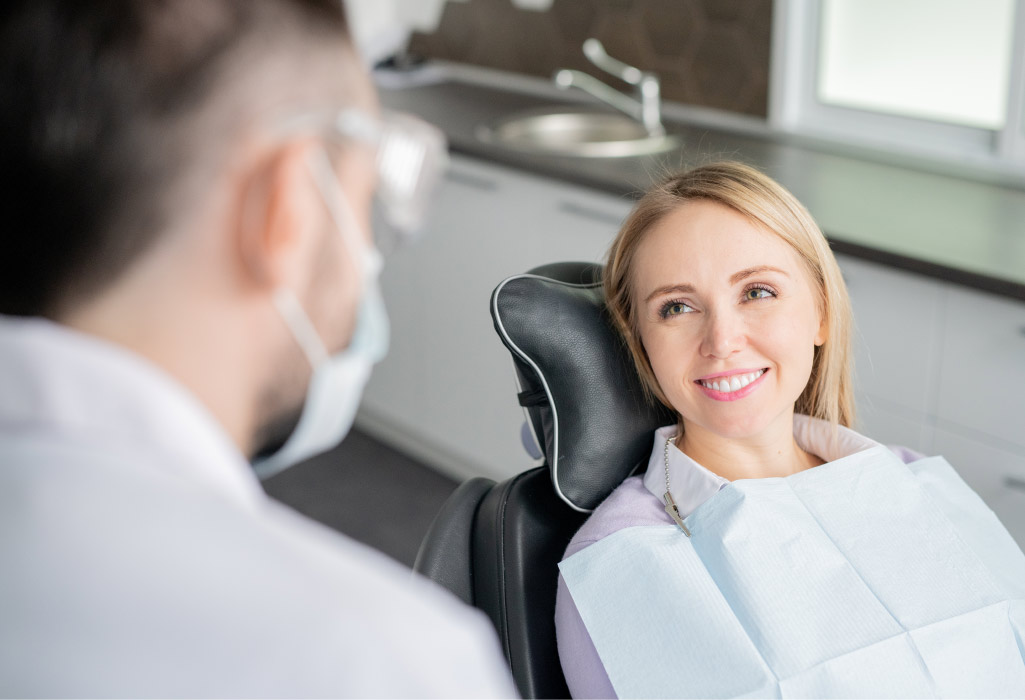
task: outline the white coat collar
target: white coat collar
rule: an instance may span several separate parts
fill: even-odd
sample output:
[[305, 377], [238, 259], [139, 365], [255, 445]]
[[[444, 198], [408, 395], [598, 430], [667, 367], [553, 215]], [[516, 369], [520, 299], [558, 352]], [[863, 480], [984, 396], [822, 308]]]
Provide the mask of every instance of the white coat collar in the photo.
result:
[[[669, 473], [673, 496], [682, 517], [686, 517], [730, 481], [700, 465], [672, 444], [669, 448]], [[797, 444], [803, 449], [831, 462], [880, 444], [850, 429], [840, 426], [834, 443], [831, 425], [826, 421], [800, 414], [794, 414], [794, 434]], [[644, 486], [661, 502], [666, 491], [665, 470], [665, 441], [677, 433], [676, 424], [657, 429], [647, 470], [643, 478]]]
[[246, 459], [204, 405], [171, 376], [139, 355], [105, 341], [40, 318], [0, 317], [0, 435], [25, 438], [34, 435], [46, 440], [63, 440], [86, 449], [97, 449], [147, 470], [155, 469], [215, 489], [240, 502], [252, 504], [263, 497], [262, 489]]

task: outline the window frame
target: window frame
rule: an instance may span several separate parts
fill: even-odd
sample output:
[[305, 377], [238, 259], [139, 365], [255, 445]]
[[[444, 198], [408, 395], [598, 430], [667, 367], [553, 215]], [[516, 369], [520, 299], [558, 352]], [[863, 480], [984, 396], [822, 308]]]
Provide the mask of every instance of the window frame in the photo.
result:
[[820, 103], [817, 98], [822, 0], [774, 0], [768, 122], [774, 130], [881, 150], [978, 166], [991, 170], [1025, 173], [1025, 0], [1016, 0], [1005, 126], [999, 131]]

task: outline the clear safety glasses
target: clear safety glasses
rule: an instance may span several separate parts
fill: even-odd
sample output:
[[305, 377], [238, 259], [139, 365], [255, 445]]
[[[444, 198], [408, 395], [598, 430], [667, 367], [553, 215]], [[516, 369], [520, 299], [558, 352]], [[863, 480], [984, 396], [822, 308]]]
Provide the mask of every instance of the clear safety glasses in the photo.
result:
[[416, 239], [420, 233], [433, 195], [448, 165], [447, 139], [438, 128], [412, 115], [386, 111], [375, 117], [357, 109], [347, 109], [329, 116], [312, 115], [290, 120], [290, 127], [327, 126], [344, 139], [353, 139], [375, 148], [378, 177], [375, 201], [375, 243], [384, 254]]

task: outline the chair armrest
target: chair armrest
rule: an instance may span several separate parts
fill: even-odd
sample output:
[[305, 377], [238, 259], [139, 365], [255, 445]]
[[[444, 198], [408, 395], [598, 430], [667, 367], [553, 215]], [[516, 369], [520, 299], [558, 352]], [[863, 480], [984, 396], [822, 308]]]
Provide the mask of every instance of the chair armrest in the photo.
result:
[[482, 500], [495, 484], [492, 480], [480, 477], [464, 481], [444, 504], [425, 535], [414, 564], [413, 570], [443, 586], [469, 605], [474, 605], [473, 581], [472, 539], [475, 515]]

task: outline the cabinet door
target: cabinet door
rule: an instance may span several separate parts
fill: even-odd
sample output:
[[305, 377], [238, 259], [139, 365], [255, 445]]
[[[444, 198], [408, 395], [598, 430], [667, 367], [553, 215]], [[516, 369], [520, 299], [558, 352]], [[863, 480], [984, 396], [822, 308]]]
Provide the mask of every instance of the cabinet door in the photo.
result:
[[946, 304], [943, 342], [944, 346], [937, 410], [937, 417], [1025, 447], [1025, 304], [976, 291], [958, 288], [951, 290]]
[[920, 413], [870, 395], [862, 394], [858, 400], [858, 422], [856, 429], [863, 434], [885, 445], [907, 447], [927, 456], [933, 454], [933, 425], [927, 417]]
[[997, 515], [1021, 547], [1025, 548], [1025, 454], [995, 446], [984, 440], [964, 435], [951, 428], [937, 427], [934, 442], [936, 454], [944, 456], [964, 479], [983, 499]]
[[860, 405], [871, 406], [876, 403], [909, 409], [920, 423], [931, 410], [935, 394], [935, 381], [939, 359], [940, 315], [946, 289], [943, 283], [844, 256], [837, 256], [850, 294], [855, 324], [853, 339], [855, 370], [855, 388]]
[[518, 403], [510, 356], [495, 332], [489, 309], [490, 292], [506, 277], [548, 262], [569, 260], [600, 261], [632, 203], [457, 156], [436, 201], [425, 236], [414, 247], [396, 252], [387, 262], [381, 284], [392, 322], [392, 347], [388, 357], [375, 369], [361, 408], [360, 426], [436, 467], [461, 478], [477, 474], [502, 479], [520, 472], [532, 464], [519, 439], [524, 417]]

